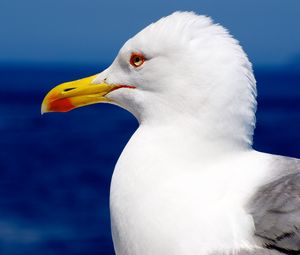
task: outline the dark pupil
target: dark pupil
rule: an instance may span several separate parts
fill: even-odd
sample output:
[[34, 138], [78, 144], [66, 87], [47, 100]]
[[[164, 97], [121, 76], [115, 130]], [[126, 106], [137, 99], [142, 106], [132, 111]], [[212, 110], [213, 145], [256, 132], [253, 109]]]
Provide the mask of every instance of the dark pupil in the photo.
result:
[[136, 64], [138, 62], [140, 62], [140, 57], [136, 57], [135, 60]]

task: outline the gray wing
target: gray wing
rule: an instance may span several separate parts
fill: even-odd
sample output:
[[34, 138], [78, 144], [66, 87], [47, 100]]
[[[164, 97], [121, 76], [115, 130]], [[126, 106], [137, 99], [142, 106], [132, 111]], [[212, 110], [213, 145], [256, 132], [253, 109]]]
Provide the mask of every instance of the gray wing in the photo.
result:
[[266, 248], [255, 248], [257, 249], [253, 249], [245, 250], [246, 249], [235, 251], [230, 253], [226, 252], [227, 253], [218, 252], [210, 254], [213, 255], [285, 255], [285, 254], [275, 250], [271, 250]]
[[255, 234], [262, 242], [266, 248], [274, 249], [287, 254], [300, 254], [300, 160], [292, 160], [297, 166], [293, 165], [294, 171], [285, 170], [290, 174], [280, 176], [279, 178], [261, 187], [257, 192], [249, 204], [250, 212], [253, 217], [255, 225]]
[[275, 250], [265, 249], [266, 248], [258, 249], [259, 248], [252, 250], [242, 250], [232, 253], [232, 255], [286, 255], [283, 253], [279, 252]]

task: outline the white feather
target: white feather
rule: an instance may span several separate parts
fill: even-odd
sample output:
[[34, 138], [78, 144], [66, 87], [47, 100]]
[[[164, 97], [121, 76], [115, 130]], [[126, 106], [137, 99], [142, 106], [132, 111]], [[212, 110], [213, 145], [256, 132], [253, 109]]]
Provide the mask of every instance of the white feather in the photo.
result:
[[[207, 254], [218, 251], [229, 252], [244, 248], [254, 248], [256, 243], [253, 237], [254, 228], [252, 218], [244, 209], [249, 197], [262, 182], [267, 174], [268, 156], [251, 150], [253, 130], [255, 125], [256, 93], [255, 81], [250, 62], [237, 41], [221, 26], [213, 23], [210, 18], [186, 12], [177, 12], [147, 27], [125, 43], [112, 65], [97, 77], [96, 82], [120, 83], [137, 86], [137, 89], [121, 89], [111, 92], [108, 96], [118, 104], [133, 113], [141, 124], [124, 150], [116, 166], [112, 179], [110, 204], [113, 236], [116, 253], [120, 255], [167, 255]], [[147, 60], [141, 68], [133, 68], [129, 63], [131, 52], [139, 52], [144, 54]]]

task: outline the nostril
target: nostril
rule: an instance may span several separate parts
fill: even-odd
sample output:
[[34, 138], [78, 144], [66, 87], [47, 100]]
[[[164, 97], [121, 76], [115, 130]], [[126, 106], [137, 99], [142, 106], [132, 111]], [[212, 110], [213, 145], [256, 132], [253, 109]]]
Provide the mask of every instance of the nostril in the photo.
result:
[[76, 89], [74, 87], [72, 88], [67, 88], [62, 91], [66, 92]]

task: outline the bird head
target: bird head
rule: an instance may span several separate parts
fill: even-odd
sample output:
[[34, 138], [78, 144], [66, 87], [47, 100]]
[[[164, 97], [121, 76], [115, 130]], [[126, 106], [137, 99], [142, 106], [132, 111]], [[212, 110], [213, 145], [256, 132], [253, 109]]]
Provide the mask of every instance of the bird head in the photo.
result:
[[66, 112], [78, 107], [103, 102], [119, 105], [132, 113], [140, 123], [169, 123], [191, 121], [210, 127], [208, 132], [220, 130], [226, 136], [230, 135], [247, 144], [251, 144], [253, 130], [255, 123], [256, 91], [254, 78], [250, 62], [237, 41], [222, 26], [213, 23], [209, 17], [197, 15], [190, 12], [176, 12], [148, 26], [124, 44], [111, 66], [99, 74], [89, 77], [59, 85], [49, 92], [42, 103], [42, 112]]

